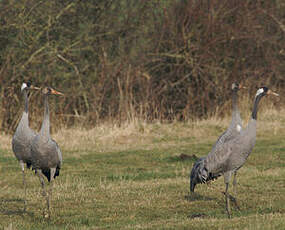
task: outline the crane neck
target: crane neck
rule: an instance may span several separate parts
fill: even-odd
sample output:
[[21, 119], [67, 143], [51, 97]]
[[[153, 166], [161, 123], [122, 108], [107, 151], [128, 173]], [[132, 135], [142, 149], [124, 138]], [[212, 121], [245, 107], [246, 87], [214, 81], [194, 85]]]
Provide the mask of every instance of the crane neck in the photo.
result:
[[24, 126], [25, 127], [29, 127], [29, 123], [28, 110], [28, 98], [27, 91], [25, 90], [23, 91], [24, 105], [24, 109], [21, 119], [17, 128], [17, 130], [22, 130]]
[[49, 111], [48, 96], [46, 93], [44, 96], [44, 108], [45, 106], [44, 113], [44, 117], [41, 128], [41, 131], [40, 131], [43, 136], [45, 136], [49, 137], [50, 135], [50, 126]]
[[24, 97], [24, 113], [25, 111], [28, 115], [28, 95], [27, 90], [24, 89], [23, 93]]
[[257, 120], [257, 118], [258, 106], [261, 99], [264, 95], [262, 94], [258, 95], [255, 97], [252, 113], [252, 119]]
[[233, 90], [232, 95], [232, 111], [237, 112], [238, 110], [238, 91], [237, 90]]

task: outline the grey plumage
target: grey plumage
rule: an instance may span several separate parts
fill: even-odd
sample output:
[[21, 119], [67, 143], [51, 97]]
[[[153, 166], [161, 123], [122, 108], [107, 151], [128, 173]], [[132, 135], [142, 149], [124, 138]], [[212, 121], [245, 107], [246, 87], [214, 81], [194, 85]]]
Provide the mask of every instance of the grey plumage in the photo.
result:
[[222, 144], [226, 142], [234, 137], [239, 134], [242, 129], [242, 121], [238, 107], [238, 92], [242, 86], [237, 83], [233, 83], [232, 86], [232, 119], [230, 124], [227, 130], [219, 137], [217, 141], [214, 145], [212, 149], [213, 149], [218, 145]]
[[[237, 83], [233, 83], [231, 88], [232, 92], [232, 117], [231, 122], [228, 128], [225, 132], [220, 135], [218, 139], [213, 146], [211, 152], [208, 154], [210, 155], [214, 153], [216, 148], [221, 145], [230, 140], [239, 134], [242, 129], [242, 122], [240, 114], [238, 107], [238, 92], [241, 87], [242, 86]], [[217, 174], [209, 173], [205, 167], [205, 163], [206, 157], [202, 157], [195, 162], [193, 167], [190, 173], [190, 191], [194, 192], [195, 186], [200, 183], [204, 183], [208, 181], [213, 180], [222, 175], [223, 174]]]
[[28, 90], [33, 89], [38, 89], [37, 87], [33, 87], [29, 82], [27, 83], [23, 83], [21, 89], [24, 99], [24, 110], [20, 121], [13, 136], [12, 141], [12, 149], [16, 157], [20, 164], [22, 172], [23, 177], [24, 195], [24, 212], [26, 208], [26, 189], [25, 174], [24, 169], [25, 169], [24, 165], [26, 164], [28, 169], [29, 168], [30, 168], [32, 160], [31, 153], [31, 143], [32, 139], [36, 136], [36, 132], [32, 130], [29, 126], [28, 101]]
[[229, 218], [231, 215], [229, 200], [229, 195], [228, 190], [230, 178], [232, 173], [235, 172], [244, 165], [254, 146], [256, 141], [256, 130], [257, 118], [258, 104], [262, 97], [269, 94], [278, 95], [274, 93], [266, 87], [261, 87], [263, 88], [258, 89], [256, 95], [254, 99], [254, 103], [251, 118], [246, 128], [243, 130], [235, 137], [221, 145], [219, 145], [212, 151], [208, 155], [205, 159], [203, 164], [204, 168], [205, 176], [205, 181], [210, 177], [216, 177], [224, 174], [224, 178], [226, 186], [225, 197], [226, 195], [226, 208]]
[[31, 148], [32, 162], [32, 166], [37, 170], [37, 174], [39, 177], [44, 192], [44, 196], [46, 196], [45, 186], [44, 181], [44, 176], [46, 176], [50, 184], [50, 190], [46, 198], [47, 198], [48, 217], [50, 217], [50, 200], [52, 189], [53, 181], [55, 177], [59, 175], [60, 170], [62, 162], [62, 154], [58, 145], [50, 136], [50, 127], [49, 110], [48, 99], [49, 95], [53, 94], [57, 94], [62, 95], [62, 94], [49, 87], [45, 87], [42, 91], [44, 95], [44, 117], [41, 128], [39, 132], [35, 137], [32, 142]]

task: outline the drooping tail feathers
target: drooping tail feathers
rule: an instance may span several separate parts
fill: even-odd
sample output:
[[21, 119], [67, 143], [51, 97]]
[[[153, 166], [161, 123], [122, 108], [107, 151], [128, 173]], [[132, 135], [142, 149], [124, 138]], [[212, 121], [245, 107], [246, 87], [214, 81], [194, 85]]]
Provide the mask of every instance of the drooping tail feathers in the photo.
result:
[[205, 164], [205, 157], [201, 157], [203, 158], [199, 158], [194, 164], [190, 174], [190, 191], [193, 193], [196, 185], [201, 183], [205, 183], [208, 181], [213, 180], [219, 177], [221, 175], [215, 175], [208, 171]]
[[26, 164], [26, 165], [29, 170], [32, 164], [31, 161], [27, 161]]
[[[50, 169], [42, 169], [42, 173], [45, 175], [49, 182], [50, 182], [51, 177], [50, 173]], [[56, 171], [54, 177], [55, 179], [57, 175], [58, 177], [59, 175], [60, 168], [58, 167], [57, 166]]]

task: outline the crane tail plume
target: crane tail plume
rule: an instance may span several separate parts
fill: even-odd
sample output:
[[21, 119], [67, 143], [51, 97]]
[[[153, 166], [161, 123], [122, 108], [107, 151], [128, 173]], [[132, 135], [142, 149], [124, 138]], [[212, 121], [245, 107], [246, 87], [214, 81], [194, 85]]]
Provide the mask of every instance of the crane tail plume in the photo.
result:
[[[46, 170], [42, 170], [42, 172], [49, 182], [50, 182], [51, 178], [50, 169], [44, 169]], [[57, 167], [56, 170], [54, 177], [55, 179], [58, 175], [59, 177], [60, 167]]]
[[190, 174], [190, 191], [193, 192], [194, 192], [195, 186], [200, 183], [202, 183], [202, 174], [204, 167], [204, 159], [206, 158], [199, 158], [194, 164]]
[[56, 170], [54, 178], [56, 178], [56, 176], [59, 176], [60, 171], [60, 167], [57, 167]]
[[209, 173], [207, 169], [205, 166], [205, 157], [202, 157], [195, 162], [192, 169], [190, 173], [190, 191], [193, 193], [197, 184], [205, 183], [209, 181], [217, 179], [220, 175], [220, 174], [215, 175], [210, 172]]
[[48, 180], [50, 183], [50, 169], [42, 169], [42, 172], [44, 175]]
[[32, 162], [28, 161], [26, 163], [27, 168], [30, 169], [32, 164]]

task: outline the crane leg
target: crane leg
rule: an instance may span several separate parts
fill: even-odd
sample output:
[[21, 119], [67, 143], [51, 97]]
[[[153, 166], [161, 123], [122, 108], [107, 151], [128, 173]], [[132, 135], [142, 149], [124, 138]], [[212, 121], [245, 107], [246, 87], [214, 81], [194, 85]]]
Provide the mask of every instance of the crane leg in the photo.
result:
[[43, 195], [45, 198], [46, 194], [45, 186], [44, 179], [44, 175], [43, 175], [41, 170], [39, 169], [37, 169], [36, 173], [38, 176], [43, 190], [42, 196]]
[[237, 193], [237, 187], [236, 189], [237, 183], [237, 179], [236, 178], [237, 174], [236, 170], [234, 173], [233, 184], [233, 189], [235, 197]]
[[[38, 175], [42, 188], [43, 192], [42, 194], [46, 200], [47, 204], [48, 202], [48, 197], [46, 192], [44, 180], [44, 176], [41, 170], [39, 169], [37, 169], [36, 172], [37, 176]], [[44, 215], [45, 217], [45, 214]]]
[[25, 213], [27, 204], [26, 197], [26, 183], [25, 178], [24, 163], [21, 159], [20, 164], [21, 168], [23, 177], [23, 181], [24, 193], [24, 208], [23, 210]]
[[239, 206], [237, 202], [236, 198], [235, 198], [237, 195], [237, 182], [236, 178], [237, 174], [237, 171], [235, 171], [234, 174], [233, 183], [233, 187], [234, 195], [235, 197], [232, 197], [232, 200], [235, 206], [238, 210], [240, 210]]
[[230, 203], [230, 199], [228, 191], [229, 183], [226, 183], [225, 197], [226, 201], [226, 209], [228, 216], [228, 218], [231, 218], [231, 214]]
[[50, 183], [48, 197], [47, 207], [48, 209], [48, 218], [50, 218], [51, 214], [51, 201], [53, 186], [54, 181], [54, 177], [56, 170], [56, 168], [51, 168], [50, 171]]

